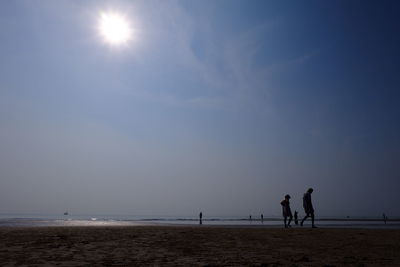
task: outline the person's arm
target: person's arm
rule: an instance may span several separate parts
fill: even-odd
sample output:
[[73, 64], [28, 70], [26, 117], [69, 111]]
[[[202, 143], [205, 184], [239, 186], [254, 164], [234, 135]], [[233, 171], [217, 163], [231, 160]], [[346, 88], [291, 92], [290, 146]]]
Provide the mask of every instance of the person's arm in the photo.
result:
[[304, 208], [307, 210], [311, 210], [312, 208], [311, 199], [311, 195], [307, 193], [307, 194], [304, 195]]
[[310, 206], [310, 196], [309, 194], [305, 194], [303, 198], [303, 205], [305, 209], [305, 210], [309, 210]]
[[312, 210], [314, 210], [313, 207], [312, 202], [311, 195], [309, 195], [309, 206], [310, 210], [314, 211]]

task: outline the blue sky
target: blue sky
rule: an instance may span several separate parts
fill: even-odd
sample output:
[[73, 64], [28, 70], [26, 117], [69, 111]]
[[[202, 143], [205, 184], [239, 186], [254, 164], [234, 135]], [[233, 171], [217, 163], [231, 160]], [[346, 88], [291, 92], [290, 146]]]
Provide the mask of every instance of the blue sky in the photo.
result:
[[[132, 214], [197, 214], [200, 209], [206, 214], [245, 215], [252, 213], [280, 214], [279, 200], [287, 193], [291, 194], [293, 207], [301, 210], [301, 196], [312, 185], [317, 213], [321, 215], [361, 215], [400, 214], [400, 208], [394, 205], [399, 187], [400, 131], [399, 84], [400, 39], [399, 4], [395, 1], [165, 1], [8, 1], [0, 4], [0, 128], [0, 212], [56, 213], [68, 209], [75, 213]], [[97, 28], [99, 14], [106, 9], [121, 12], [131, 21], [135, 36], [126, 47], [111, 47], [100, 40]]]

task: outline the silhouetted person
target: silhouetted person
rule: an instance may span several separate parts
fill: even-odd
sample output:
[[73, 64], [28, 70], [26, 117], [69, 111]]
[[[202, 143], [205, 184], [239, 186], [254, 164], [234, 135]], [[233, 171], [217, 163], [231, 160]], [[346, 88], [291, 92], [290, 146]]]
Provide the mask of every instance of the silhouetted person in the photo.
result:
[[[282, 206], [282, 212], [284, 219], [284, 224], [285, 228], [291, 227], [290, 224], [292, 220], [293, 216], [292, 215], [292, 211], [291, 213], [289, 198], [290, 200], [290, 195], [286, 195], [284, 200], [280, 203]], [[288, 216], [289, 218], [288, 223], [287, 220]]]
[[263, 214], [261, 214], [261, 221], [263, 224], [263, 218], [264, 220]]
[[311, 198], [311, 193], [312, 195], [313, 189], [311, 188], [309, 188], [303, 197], [303, 205], [306, 215], [301, 222], [301, 224], [299, 225], [303, 226], [304, 221], [309, 217], [311, 216], [312, 222], [312, 228], [317, 228], [314, 224], [314, 211]]
[[252, 219], [252, 216], [250, 214], [249, 216], [249, 220], [251, 223]]
[[294, 221], [297, 226], [298, 224], [298, 213], [296, 210], [294, 213]]
[[388, 218], [385, 214], [384, 212], [383, 214], [383, 218], [384, 224], [387, 224], [387, 220]]
[[202, 225], [202, 216], [203, 216], [201, 211], [199, 214], [199, 224]]

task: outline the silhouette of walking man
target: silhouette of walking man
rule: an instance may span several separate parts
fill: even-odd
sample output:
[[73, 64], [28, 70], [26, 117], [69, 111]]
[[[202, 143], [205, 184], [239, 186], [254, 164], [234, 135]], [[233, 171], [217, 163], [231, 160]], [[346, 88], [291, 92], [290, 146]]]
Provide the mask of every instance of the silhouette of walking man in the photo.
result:
[[200, 212], [199, 217], [199, 224], [202, 225], [202, 212]]
[[[292, 212], [291, 212], [289, 199], [291, 198], [290, 195], [285, 195], [285, 199], [280, 203], [282, 206], [282, 212], [284, 219], [284, 224], [285, 228], [289, 228], [291, 227], [290, 224], [292, 220], [293, 216], [292, 217]], [[289, 221], [287, 223], [287, 217], [289, 217]]]
[[261, 223], [263, 223], [263, 222], [264, 217], [262, 213], [261, 215]]
[[312, 195], [313, 189], [311, 188], [309, 188], [303, 197], [303, 205], [306, 215], [301, 222], [301, 224], [299, 225], [303, 226], [304, 221], [309, 217], [311, 216], [312, 222], [312, 228], [317, 228], [314, 224], [314, 211], [311, 198], [311, 193]]

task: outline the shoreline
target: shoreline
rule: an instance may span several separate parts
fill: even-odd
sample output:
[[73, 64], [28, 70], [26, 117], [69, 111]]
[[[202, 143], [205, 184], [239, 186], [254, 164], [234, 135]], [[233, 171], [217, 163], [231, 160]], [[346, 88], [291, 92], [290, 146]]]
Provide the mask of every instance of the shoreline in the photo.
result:
[[[196, 221], [174, 221], [144, 220], [142, 221], [138, 220], [134, 221], [130, 220], [84, 220], [80, 219], [72, 220], [57, 220], [35, 219], [0, 219], [0, 229], [6, 227], [12, 228], [15, 227], [22, 227], [26, 228], [33, 227], [88, 227], [107, 226], [111, 227], [146, 226], [168, 226], [172, 227], [176, 226], [191, 227], [204, 227], [235, 228], [257, 228], [276, 229], [283, 228], [283, 221], [264, 221], [264, 223], [257, 221], [249, 222], [233, 221], [229, 222], [223, 221], [203, 221], [202, 226]], [[389, 222], [386, 224], [376, 221], [350, 221], [345, 222], [337, 221], [322, 221], [316, 220], [317, 227], [324, 229], [383, 229], [400, 229], [400, 222]], [[292, 222], [292, 229], [299, 229], [311, 227], [311, 221], [306, 221], [303, 227], [296, 225]]]
[[[137, 223], [133, 224], [102, 224], [84, 225], [80, 224], [64, 225], [22, 225], [4, 226], [0, 226], [0, 231], [6, 229], [12, 230], [17, 229], [31, 229], [33, 230], [43, 228], [119, 228], [152, 227], [156, 228], [160, 227], [171, 228], [195, 228], [202, 229], [206, 228], [225, 229], [254, 229], [277, 230], [281, 229], [288, 232], [306, 229], [312, 229], [311, 225], [306, 225], [302, 227], [296, 226], [289, 228], [284, 228], [283, 224], [281, 225], [234, 225], [236, 224], [228, 225], [222, 225], [204, 224], [202, 225], [190, 224], [146, 223]], [[317, 225], [317, 229], [326, 230], [366, 230], [389, 231], [400, 231], [400, 223], [395, 225], [389, 225], [384, 226], [380, 225], [325, 225], [321, 226]]]

